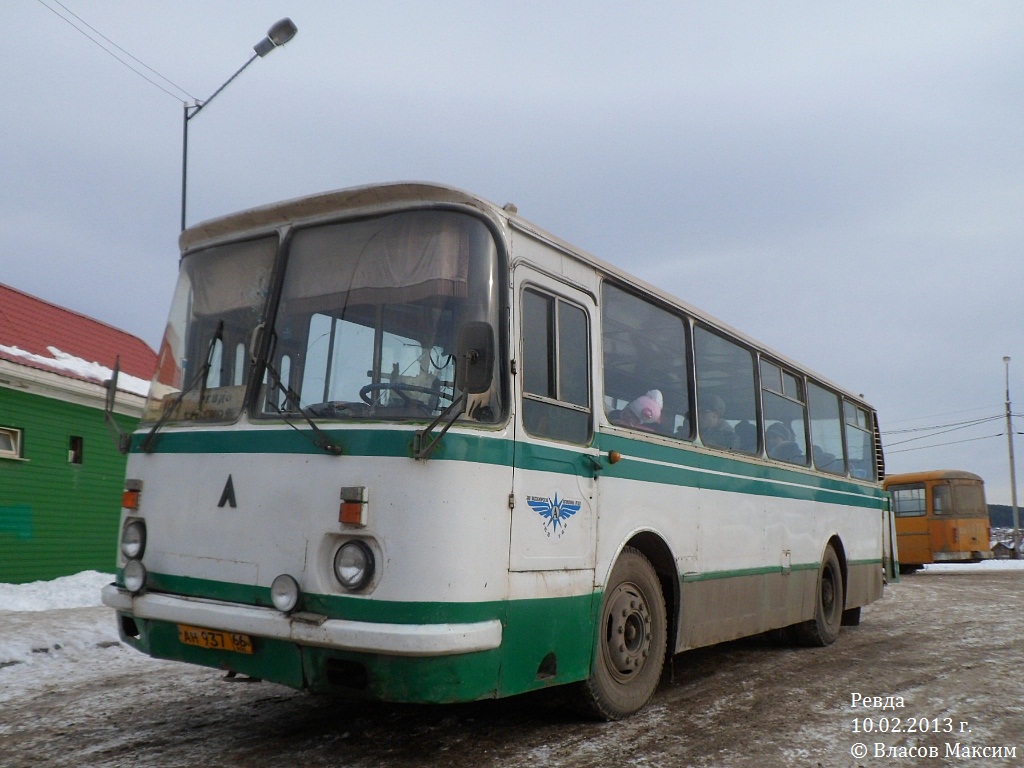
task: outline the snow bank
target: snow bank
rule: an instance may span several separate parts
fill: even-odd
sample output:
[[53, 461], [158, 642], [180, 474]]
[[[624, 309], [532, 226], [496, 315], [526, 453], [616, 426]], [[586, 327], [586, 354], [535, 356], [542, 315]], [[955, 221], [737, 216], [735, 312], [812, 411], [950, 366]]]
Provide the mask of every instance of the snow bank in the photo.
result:
[[6, 611], [42, 611], [100, 606], [100, 592], [103, 587], [113, 581], [113, 575], [91, 571], [87, 571], [74, 575], [60, 578], [50, 581], [40, 581], [24, 584], [0, 584], [0, 614]]
[[113, 653], [121, 649], [114, 612], [100, 603], [100, 588], [112, 581], [112, 575], [89, 571], [51, 581], [14, 585], [0, 583], [0, 703], [28, 690], [38, 690], [45, 685], [56, 684], [75, 675], [97, 674], [111, 663]]
[[975, 563], [952, 563], [930, 564], [924, 566], [925, 572], [942, 573], [997, 572], [1001, 571], [1024, 570], [1024, 559], [1015, 560], [1003, 559], [994, 559]]

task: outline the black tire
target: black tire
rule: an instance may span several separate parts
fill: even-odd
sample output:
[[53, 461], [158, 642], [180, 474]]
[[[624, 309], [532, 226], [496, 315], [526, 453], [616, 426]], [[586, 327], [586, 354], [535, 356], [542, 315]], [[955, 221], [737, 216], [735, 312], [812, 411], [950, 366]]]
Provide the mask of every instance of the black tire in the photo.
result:
[[637, 550], [628, 546], [622, 552], [612, 571], [602, 599], [599, 627], [590, 676], [580, 687], [582, 704], [587, 713], [603, 720], [618, 720], [633, 715], [647, 704], [659, 684], [664, 664], [667, 639], [666, 609], [661, 585], [651, 563]]
[[814, 618], [795, 626], [795, 636], [802, 645], [821, 647], [833, 643], [840, 632], [844, 610], [845, 594], [843, 578], [839, 560], [831, 545], [827, 545], [825, 551], [817, 585]]

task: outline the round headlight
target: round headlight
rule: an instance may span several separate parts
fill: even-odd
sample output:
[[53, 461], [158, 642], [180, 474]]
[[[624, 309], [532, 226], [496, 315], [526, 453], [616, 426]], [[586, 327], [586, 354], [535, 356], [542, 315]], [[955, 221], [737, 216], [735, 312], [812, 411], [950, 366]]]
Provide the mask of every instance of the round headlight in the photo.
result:
[[271, 597], [274, 607], [285, 614], [292, 611], [299, 605], [301, 594], [297, 581], [291, 576], [287, 574], [282, 574], [275, 578], [271, 586]]
[[374, 556], [370, 547], [364, 542], [360, 540], [350, 540], [339, 548], [334, 559], [334, 573], [340, 584], [348, 590], [355, 591], [362, 589], [372, 580], [374, 573]]
[[146, 538], [146, 528], [144, 522], [140, 520], [133, 520], [126, 525], [122, 533], [120, 548], [123, 555], [129, 559], [136, 559], [141, 558], [145, 550]]
[[126, 564], [123, 571], [123, 579], [125, 588], [133, 594], [140, 592], [145, 586], [147, 578], [147, 572], [141, 561], [134, 559], [130, 559]]

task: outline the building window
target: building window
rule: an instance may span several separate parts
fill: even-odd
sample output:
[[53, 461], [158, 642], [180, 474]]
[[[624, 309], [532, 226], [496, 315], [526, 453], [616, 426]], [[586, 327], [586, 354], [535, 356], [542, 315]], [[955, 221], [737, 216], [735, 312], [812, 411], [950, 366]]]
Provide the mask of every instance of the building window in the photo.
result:
[[70, 436], [69, 443], [69, 463], [74, 464], [83, 464], [83, 438], [80, 436]]
[[8, 427], [0, 427], [0, 458], [21, 458], [22, 440], [22, 430]]

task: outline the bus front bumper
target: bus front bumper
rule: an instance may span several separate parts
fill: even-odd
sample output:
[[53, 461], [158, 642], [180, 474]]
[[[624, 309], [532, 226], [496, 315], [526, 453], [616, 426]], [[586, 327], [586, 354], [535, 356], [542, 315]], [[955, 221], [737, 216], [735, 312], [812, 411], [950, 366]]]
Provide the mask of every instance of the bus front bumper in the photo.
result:
[[157, 620], [292, 642], [299, 645], [387, 655], [424, 657], [457, 655], [499, 648], [502, 638], [502, 625], [498, 619], [472, 623], [424, 624], [373, 623], [329, 618], [320, 614], [300, 613], [285, 615], [274, 609], [158, 593], [133, 594], [113, 583], [102, 588], [102, 604], [138, 618]]

